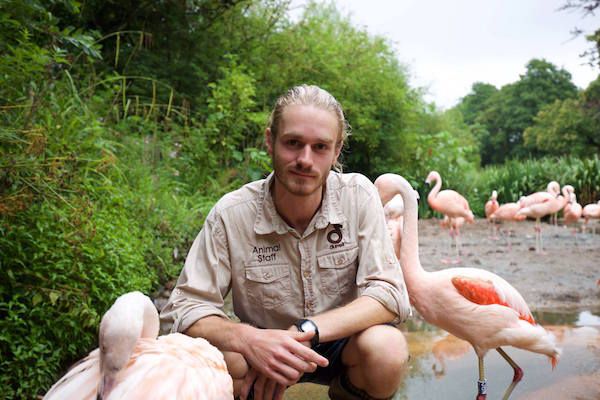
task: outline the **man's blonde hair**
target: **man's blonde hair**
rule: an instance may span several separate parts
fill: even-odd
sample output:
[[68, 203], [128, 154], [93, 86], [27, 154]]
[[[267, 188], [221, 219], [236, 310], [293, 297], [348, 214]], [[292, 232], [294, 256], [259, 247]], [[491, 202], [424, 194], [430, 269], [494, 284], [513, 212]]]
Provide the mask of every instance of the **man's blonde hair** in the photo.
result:
[[[336, 117], [338, 124], [338, 139], [335, 147], [341, 149], [344, 145], [348, 136], [350, 135], [350, 127], [346, 119], [340, 103], [327, 91], [317, 86], [305, 84], [293, 87], [284, 94], [278, 98], [269, 119], [267, 127], [270, 129], [272, 140], [275, 141], [277, 136], [283, 112], [286, 107], [292, 105], [311, 105], [324, 110], [332, 112]], [[342, 172], [342, 165], [338, 158], [332, 167], [335, 171]]]

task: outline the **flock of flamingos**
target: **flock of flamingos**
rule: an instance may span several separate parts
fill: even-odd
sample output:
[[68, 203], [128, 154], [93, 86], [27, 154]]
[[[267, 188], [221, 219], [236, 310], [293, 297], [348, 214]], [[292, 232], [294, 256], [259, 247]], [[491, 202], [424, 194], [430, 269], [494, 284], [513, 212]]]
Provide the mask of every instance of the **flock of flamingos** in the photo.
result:
[[[418, 217], [418, 194], [404, 178], [395, 174], [383, 174], [375, 182], [385, 211], [387, 223], [404, 276], [412, 305], [426, 321], [471, 344], [478, 358], [479, 377], [475, 399], [484, 400], [487, 396], [487, 383], [483, 359], [489, 350], [495, 349], [514, 370], [514, 376], [502, 399], [508, 399], [516, 385], [523, 378], [523, 371], [501, 347], [512, 346], [548, 356], [554, 369], [562, 352], [556, 346], [553, 335], [536, 323], [525, 300], [514, 287], [497, 275], [483, 269], [464, 267], [449, 268], [434, 272], [424, 271], [419, 260]], [[49, 390], [44, 400], [83, 399], [233, 399], [233, 387], [222, 354], [205, 340], [176, 333], [157, 337], [159, 330], [158, 313], [151, 300], [138, 291], [121, 295], [102, 318], [99, 337], [100, 346], [77, 364]], [[546, 192], [538, 192], [522, 198], [518, 202], [498, 205], [495, 191], [485, 208], [487, 218], [491, 221], [517, 221], [529, 217], [536, 219], [537, 249], [541, 250], [540, 218], [563, 210], [565, 223], [571, 224], [581, 219], [600, 218], [600, 203], [580, 207], [571, 186], [564, 186], [561, 192], [557, 183], [551, 181]], [[474, 221], [467, 200], [455, 191], [441, 189], [442, 182], [439, 173], [432, 171], [426, 181], [436, 183], [427, 198], [431, 208], [445, 215], [447, 226], [458, 241], [460, 224]]]

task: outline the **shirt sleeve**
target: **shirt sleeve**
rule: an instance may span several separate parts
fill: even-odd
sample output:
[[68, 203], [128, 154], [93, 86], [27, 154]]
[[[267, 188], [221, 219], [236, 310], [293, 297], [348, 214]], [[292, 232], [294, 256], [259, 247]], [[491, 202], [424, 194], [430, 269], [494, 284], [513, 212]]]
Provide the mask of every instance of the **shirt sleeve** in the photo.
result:
[[182, 271], [167, 303], [161, 311], [161, 320], [163, 327], [168, 329], [172, 332], [184, 332], [198, 320], [210, 315], [215, 315], [228, 318], [223, 309], [225, 298], [231, 287], [231, 270], [229, 262], [227, 241], [221, 220], [213, 207], [209, 214], [202, 229], [196, 238], [188, 254]]
[[359, 263], [356, 280], [360, 295], [371, 297], [380, 302], [386, 309], [395, 314], [394, 324], [402, 322], [412, 314], [407, 291], [402, 271], [398, 260], [395, 254], [392, 241], [386, 226], [383, 208], [374, 185], [370, 185], [359, 206], [359, 230], [358, 234], [359, 246]]

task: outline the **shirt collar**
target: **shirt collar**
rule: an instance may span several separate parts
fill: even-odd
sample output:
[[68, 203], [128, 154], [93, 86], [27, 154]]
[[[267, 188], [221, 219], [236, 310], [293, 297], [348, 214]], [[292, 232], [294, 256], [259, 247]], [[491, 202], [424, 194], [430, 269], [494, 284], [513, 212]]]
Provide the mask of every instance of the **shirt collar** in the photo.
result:
[[[274, 173], [272, 172], [263, 182], [258, 198], [257, 205], [257, 214], [254, 226], [254, 230], [256, 234], [269, 234], [275, 232], [278, 234], [284, 234], [292, 230], [276, 211], [270, 188], [274, 178]], [[342, 211], [340, 203], [337, 197], [338, 191], [340, 184], [340, 177], [338, 173], [331, 171], [328, 176], [322, 203], [319, 209], [313, 219], [315, 229], [324, 229], [330, 224], [344, 224], [346, 219]]]

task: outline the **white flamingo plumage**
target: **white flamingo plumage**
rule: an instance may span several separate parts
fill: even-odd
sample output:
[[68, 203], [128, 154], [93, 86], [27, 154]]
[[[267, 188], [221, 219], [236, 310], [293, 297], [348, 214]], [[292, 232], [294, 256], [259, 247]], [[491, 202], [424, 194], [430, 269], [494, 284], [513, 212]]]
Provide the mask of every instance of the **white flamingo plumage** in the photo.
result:
[[384, 211], [387, 228], [393, 241], [396, 254], [399, 254], [401, 243], [401, 239], [403, 227], [403, 222], [404, 204], [401, 196], [395, 193], [394, 182], [388, 180], [385, 174], [379, 177], [375, 180], [374, 184], [378, 191], [381, 202], [384, 207]]
[[120, 296], [102, 318], [99, 337], [100, 346], [68, 371], [44, 396], [43, 400], [105, 400], [128, 399], [134, 400], [151, 399], [159, 400], [176, 399], [233, 399], [233, 383], [221, 352], [202, 338], [194, 338], [177, 333], [157, 337], [159, 329], [159, 319], [157, 311], [151, 300], [140, 292], [132, 292]]
[[553, 368], [559, 360], [560, 352], [555, 344], [554, 337], [541, 326], [536, 324], [527, 304], [517, 290], [502, 278], [486, 270], [473, 268], [451, 268], [433, 272], [424, 271], [419, 260], [417, 193], [404, 178], [398, 175], [388, 174], [395, 180], [398, 193], [402, 195], [404, 202], [404, 228], [400, 256], [400, 260], [411, 303], [425, 320], [470, 343], [478, 356], [479, 364], [478, 400], [486, 399], [486, 382], [484, 368], [484, 357], [490, 349], [496, 349], [514, 369], [514, 379], [505, 392], [504, 399], [508, 398], [512, 391], [523, 375], [521, 368], [502, 350], [500, 346], [511, 346], [546, 355], [550, 358]]
[[492, 235], [490, 238], [497, 241], [496, 228], [497, 230], [495, 220], [491, 219], [491, 215], [499, 208], [499, 204], [497, 200], [497, 191], [493, 190], [491, 196], [484, 206], [484, 210], [486, 218], [492, 229]]

